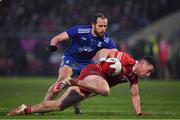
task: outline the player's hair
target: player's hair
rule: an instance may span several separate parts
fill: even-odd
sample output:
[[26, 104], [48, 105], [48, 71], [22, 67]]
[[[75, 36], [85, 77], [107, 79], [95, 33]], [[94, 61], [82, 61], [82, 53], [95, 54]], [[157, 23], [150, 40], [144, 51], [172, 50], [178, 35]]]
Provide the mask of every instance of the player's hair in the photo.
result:
[[92, 23], [96, 24], [97, 22], [98, 17], [99, 18], [106, 19], [105, 15], [103, 13], [99, 12], [97, 14], [96, 12], [92, 19]]
[[154, 57], [150, 56], [145, 56], [142, 58], [140, 58], [146, 61], [150, 64], [153, 65], [154, 69], [156, 68], [156, 62]]

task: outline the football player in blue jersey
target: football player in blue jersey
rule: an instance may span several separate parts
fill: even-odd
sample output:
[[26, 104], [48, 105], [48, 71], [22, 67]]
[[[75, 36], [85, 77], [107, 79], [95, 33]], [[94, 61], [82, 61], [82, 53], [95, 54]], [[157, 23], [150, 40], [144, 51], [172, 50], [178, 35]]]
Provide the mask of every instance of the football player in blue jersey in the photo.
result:
[[[73, 26], [65, 31], [54, 37], [52, 39], [49, 46], [45, 49], [49, 52], [53, 52], [57, 50], [58, 48], [57, 46], [60, 42], [68, 40], [72, 40], [72, 45], [71, 43], [70, 47], [65, 50], [61, 61], [62, 61], [59, 70], [59, 75], [56, 82], [51, 86], [50, 87], [44, 99], [44, 102], [46, 102], [53, 99], [61, 90], [59, 87], [59, 83], [63, 81], [65, 78], [70, 77], [76, 78], [80, 73], [81, 70], [87, 65], [91, 63], [93, 63], [93, 57], [96, 53], [98, 51], [101, 49], [105, 48], [112, 49], [116, 49], [116, 47], [113, 41], [108, 35], [106, 32], [108, 22], [107, 18], [102, 14], [104, 13], [96, 13], [93, 18], [92, 20], [92, 24], [90, 25]], [[80, 110], [79, 104], [78, 104], [74, 106], [75, 110], [76, 115], [77, 114], [81, 113]]]

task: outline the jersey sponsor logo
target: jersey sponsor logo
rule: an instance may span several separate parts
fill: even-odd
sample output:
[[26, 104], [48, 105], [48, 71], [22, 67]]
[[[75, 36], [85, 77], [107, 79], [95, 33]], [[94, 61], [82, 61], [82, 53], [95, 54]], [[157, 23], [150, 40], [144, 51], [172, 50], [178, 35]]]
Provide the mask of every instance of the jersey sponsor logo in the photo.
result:
[[80, 47], [77, 49], [81, 52], [90, 52], [94, 50], [90, 47], [88, 46], [82, 46], [84, 47]]
[[90, 28], [86, 28], [82, 29], [84, 28], [79, 28], [78, 31], [78, 33], [90, 33]]

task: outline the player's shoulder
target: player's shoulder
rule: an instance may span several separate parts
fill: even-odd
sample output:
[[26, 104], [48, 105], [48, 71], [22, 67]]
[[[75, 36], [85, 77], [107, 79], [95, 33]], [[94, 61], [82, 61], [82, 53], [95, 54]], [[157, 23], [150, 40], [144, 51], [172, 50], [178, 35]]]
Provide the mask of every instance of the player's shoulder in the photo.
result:
[[104, 42], [108, 44], [108, 43], [113, 41], [110, 37], [108, 33], [106, 32], [105, 32], [103, 40], [104, 40]]
[[107, 32], [105, 32], [104, 37], [110, 37], [109, 33]]
[[75, 25], [77, 26], [73, 26], [76, 30], [77, 28], [77, 33], [90, 33], [91, 31], [91, 26], [89, 25]]

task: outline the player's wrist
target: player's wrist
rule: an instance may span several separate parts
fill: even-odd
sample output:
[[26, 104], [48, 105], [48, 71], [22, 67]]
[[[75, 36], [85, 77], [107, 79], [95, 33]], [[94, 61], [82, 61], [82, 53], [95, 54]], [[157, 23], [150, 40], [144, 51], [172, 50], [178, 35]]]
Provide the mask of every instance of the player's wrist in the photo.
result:
[[53, 52], [57, 50], [58, 49], [57, 46], [53, 45], [51, 45], [47, 47], [46, 50], [48, 52]]

